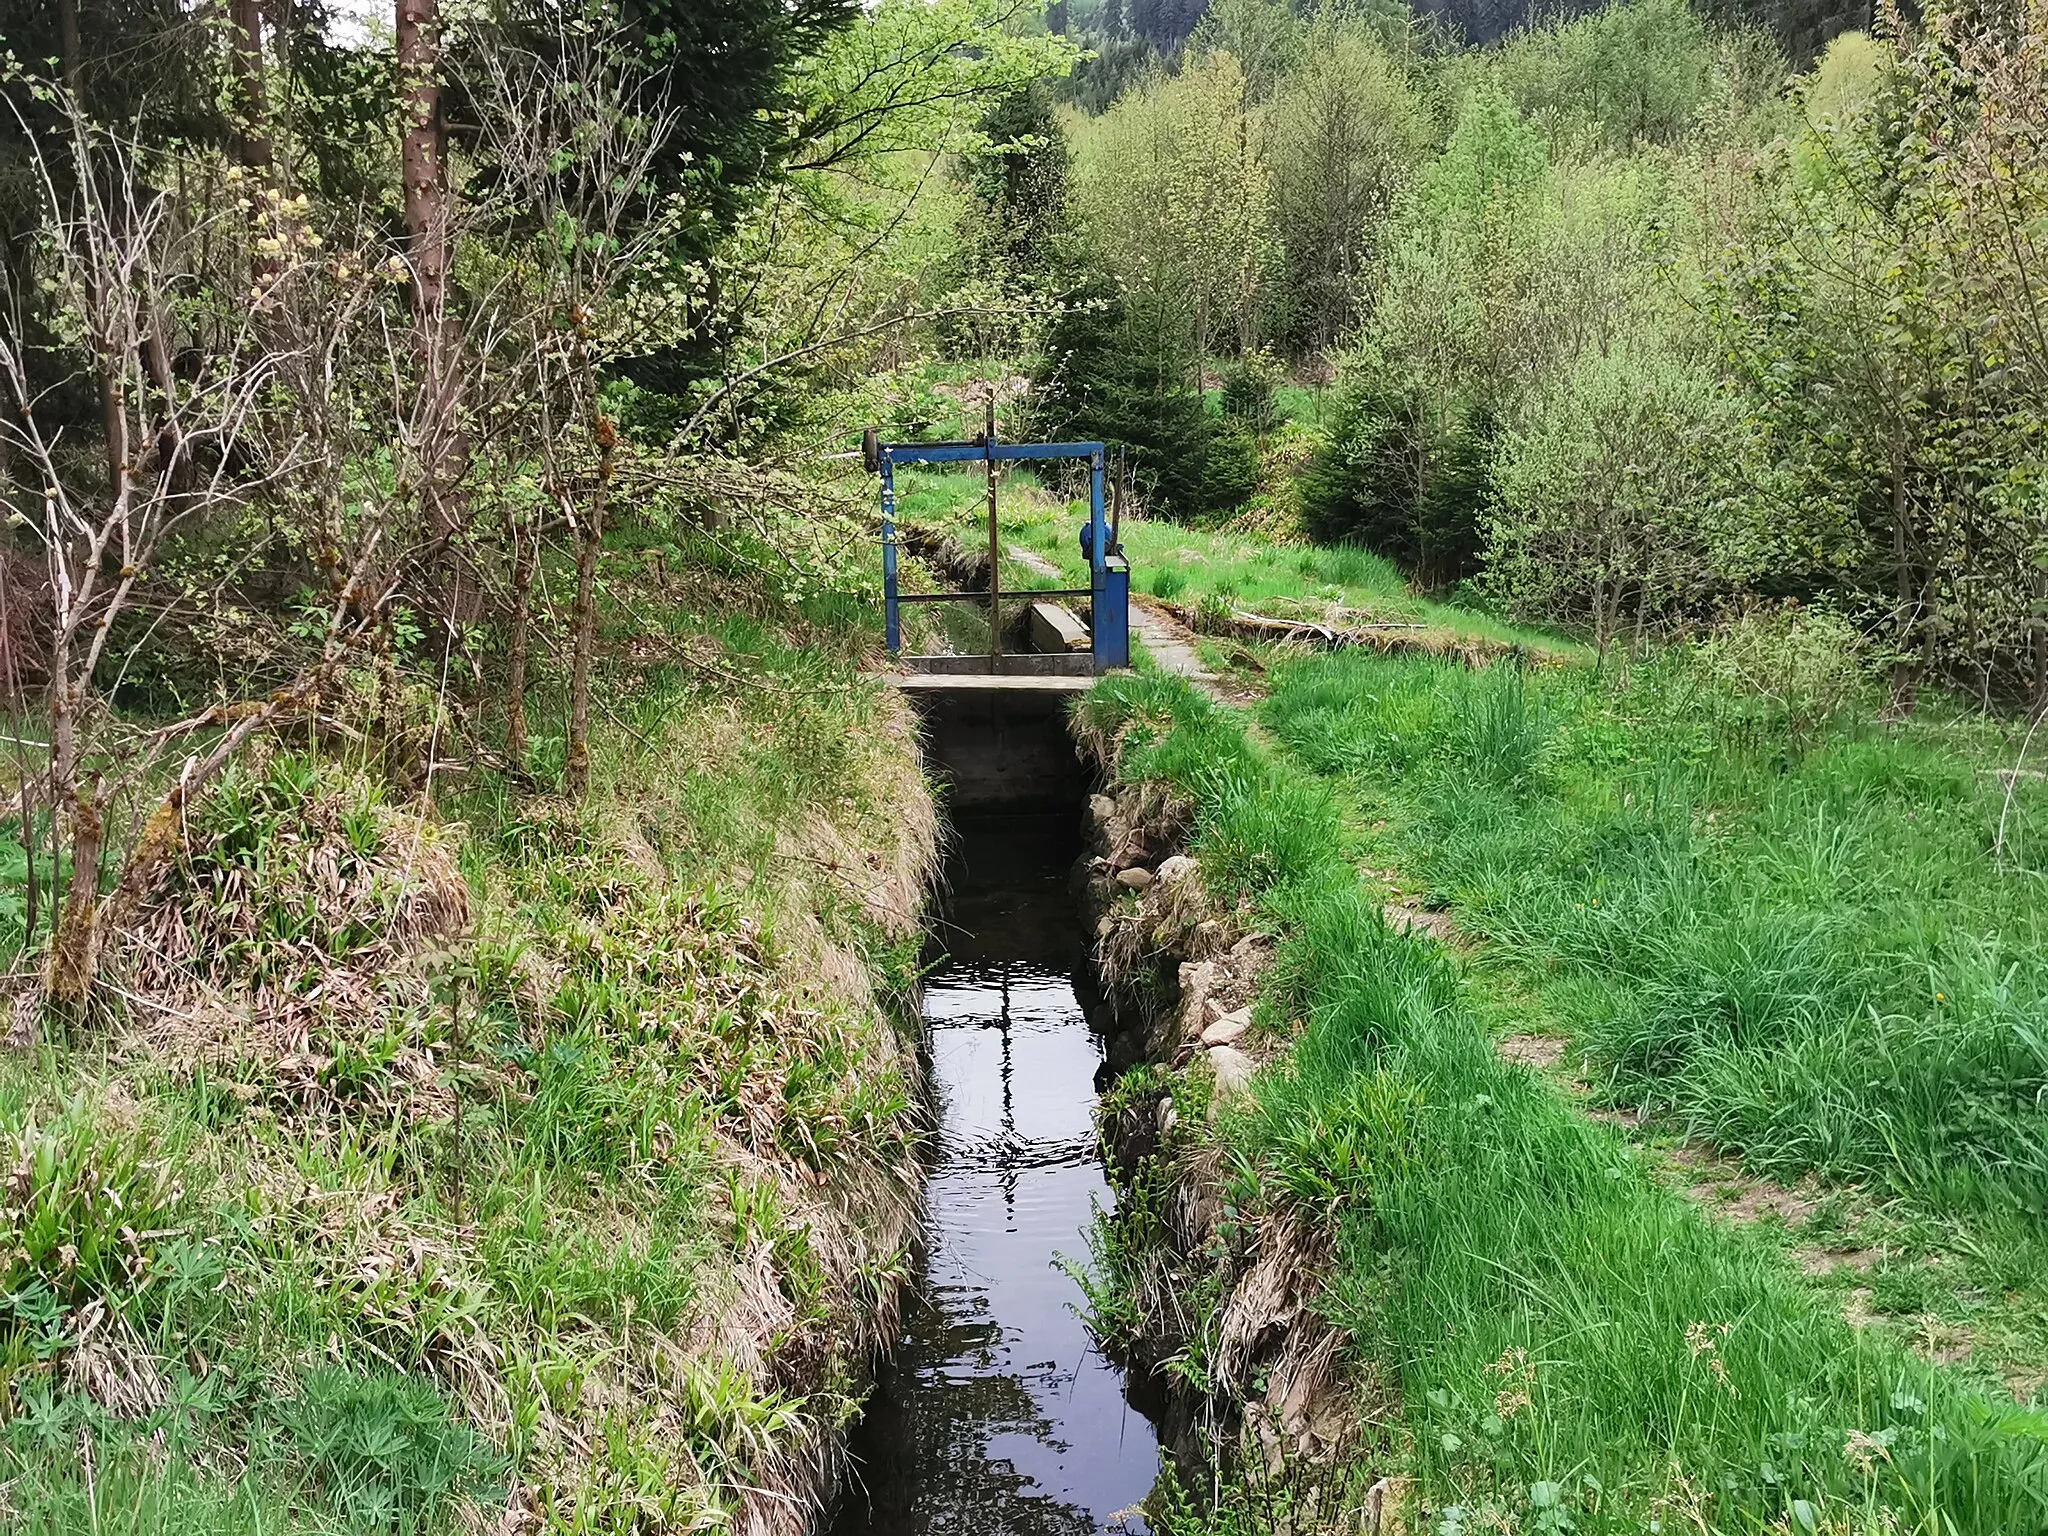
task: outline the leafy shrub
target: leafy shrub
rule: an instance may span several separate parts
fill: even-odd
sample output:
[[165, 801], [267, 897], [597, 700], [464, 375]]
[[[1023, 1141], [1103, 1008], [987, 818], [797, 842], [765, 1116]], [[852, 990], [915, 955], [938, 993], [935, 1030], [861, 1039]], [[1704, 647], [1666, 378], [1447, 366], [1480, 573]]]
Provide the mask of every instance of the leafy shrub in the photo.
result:
[[1237, 358], [1223, 371], [1222, 406], [1227, 415], [1241, 422], [1254, 433], [1270, 432], [1278, 421], [1278, 390], [1285, 377], [1280, 365], [1269, 351], [1261, 348]]
[[1352, 389], [1342, 397], [1330, 439], [1312, 461], [1301, 482], [1302, 522], [1312, 538], [1325, 543], [1357, 542], [1398, 563], [1428, 585], [1454, 582], [1474, 567], [1481, 546], [1481, 513], [1490, 496], [1489, 463], [1497, 428], [1491, 414], [1476, 406], [1456, 415], [1447, 429], [1435, 430], [1407, 395], [1372, 384]]
[[73, 1100], [46, 1125], [27, 1124], [7, 1138], [12, 1173], [0, 1195], [0, 1293], [22, 1320], [32, 1294], [71, 1307], [95, 1298], [119, 1299], [134, 1292], [145, 1280], [153, 1236], [176, 1224], [170, 1216], [183, 1194], [172, 1172], [170, 1153], [151, 1144], [141, 1133], [112, 1126], [89, 1100]]
[[1719, 692], [1721, 713], [1786, 731], [1794, 740], [1805, 738], [1865, 697], [1869, 687], [1864, 638], [1854, 625], [1837, 613], [1791, 605], [1748, 609], [1721, 625], [1693, 654], [1700, 673]]
[[415, 1531], [428, 1523], [449, 1499], [487, 1483], [500, 1470], [497, 1455], [467, 1426], [455, 1420], [448, 1402], [426, 1381], [388, 1373], [367, 1375], [329, 1366], [307, 1374], [298, 1397], [282, 1411], [291, 1439], [310, 1470], [314, 1482], [350, 1525], [358, 1529]]
[[1111, 278], [1097, 273], [1078, 283], [1065, 297], [1065, 308], [1048, 336], [1037, 389], [1045, 413], [1037, 426], [1050, 435], [1098, 440], [1128, 449], [1139, 490], [1169, 516], [1194, 516], [1205, 508], [1204, 469], [1210, 426], [1196, 381], [1193, 341], [1185, 316], [1170, 306], [1141, 297], [1126, 297]]

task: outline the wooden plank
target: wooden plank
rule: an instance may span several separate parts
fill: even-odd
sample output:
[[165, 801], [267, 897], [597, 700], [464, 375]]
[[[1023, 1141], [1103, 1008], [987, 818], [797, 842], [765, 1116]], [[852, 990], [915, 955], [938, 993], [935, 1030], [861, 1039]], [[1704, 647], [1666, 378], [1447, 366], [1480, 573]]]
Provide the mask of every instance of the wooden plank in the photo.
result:
[[915, 656], [900, 656], [893, 670], [908, 674], [991, 675], [996, 673], [1030, 675], [1093, 675], [1093, 657], [1086, 653], [1035, 654], [1021, 651], [996, 658], [986, 654]]
[[1038, 600], [1031, 604], [1029, 611], [1029, 632], [1031, 647], [1035, 652], [1052, 654], [1088, 651], [1092, 648], [1089, 630], [1072, 612], [1058, 604]]
[[990, 693], [1073, 694], [1085, 692], [1094, 685], [1094, 677], [1087, 675], [1034, 675], [1014, 674], [990, 675], [897, 673], [888, 675], [885, 680], [905, 693], [956, 694]]

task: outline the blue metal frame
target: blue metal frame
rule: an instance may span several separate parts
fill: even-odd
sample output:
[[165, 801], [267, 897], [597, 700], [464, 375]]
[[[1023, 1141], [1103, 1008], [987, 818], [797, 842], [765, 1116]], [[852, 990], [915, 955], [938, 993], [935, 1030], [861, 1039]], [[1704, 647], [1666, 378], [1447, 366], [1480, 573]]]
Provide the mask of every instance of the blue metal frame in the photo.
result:
[[1130, 664], [1128, 622], [1129, 567], [1121, 554], [1110, 551], [1105, 508], [1105, 445], [1099, 442], [1039, 444], [1008, 444], [991, 439], [960, 442], [879, 444], [877, 462], [881, 485], [881, 501], [886, 645], [893, 656], [901, 651], [901, 605], [899, 599], [894, 470], [897, 465], [1073, 460], [1086, 459], [1090, 465], [1091, 634], [1094, 671], [1098, 673]]

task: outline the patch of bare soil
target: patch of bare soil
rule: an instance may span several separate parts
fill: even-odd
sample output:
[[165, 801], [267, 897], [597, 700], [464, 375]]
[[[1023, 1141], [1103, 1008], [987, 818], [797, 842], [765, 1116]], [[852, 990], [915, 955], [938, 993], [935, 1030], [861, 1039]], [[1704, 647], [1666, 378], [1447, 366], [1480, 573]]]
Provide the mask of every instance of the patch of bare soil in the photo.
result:
[[1383, 906], [1383, 915], [1389, 926], [1402, 933], [1419, 933], [1448, 945], [1458, 940], [1458, 931], [1454, 921], [1449, 914], [1425, 909], [1401, 903], [1389, 902]]
[[1773, 1216], [1788, 1228], [1806, 1224], [1819, 1208], [1822, 1193], [1813, 1185], [1795, 1190], [1752, 1175], [1735, 1163], [1696, 1143], [1686, 1143], [1660, 1151], [1657, 1158], [1675, 1173], [1675, 1181], [1689, 1197], [1709, 1211], [1737, 1224], [1751, 1224]]
[[1505, 1060], [1548, 1074], [1560, 1070], [1569, 1042], [1560, 1037], [1534, 1034], [1514, 1034], [1499, 1038], [1495, 1043], [1496, 1052]]

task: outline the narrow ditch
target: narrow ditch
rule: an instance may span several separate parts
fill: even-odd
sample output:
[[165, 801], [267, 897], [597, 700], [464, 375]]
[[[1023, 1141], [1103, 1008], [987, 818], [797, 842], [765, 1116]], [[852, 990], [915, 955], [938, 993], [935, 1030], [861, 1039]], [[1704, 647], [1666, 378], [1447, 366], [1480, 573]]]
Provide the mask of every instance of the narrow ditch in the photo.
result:
[[1147, 1529], [1134, 1509], [1152, 1489], [1161, 1465], [1157, 1435], [1118, 1367], [1102, 1356], [1077, 1313], [1083, 1294], [1060, 1260], [1082, 1258], [1095, 1210], [1113, 1205], [1095, 1130], [1096, 1099], [1106, 1073], [1103, 1038], [1088, 1022], [1097, 1003], [1088, 935], [1068, 879], [1081, 848], [1084, 782], [1058, 709], [993, 700], [944, 704], [925, 721], [931, 766], [949, 781], [953, 842], [922, 1003], [935, 1127], [929, 1150], [926, 1227], [900, 1338], [850, 1439], [851, 1475], [830, 1536], [885, 1536], [954, 1531], [1024, 1536]]

